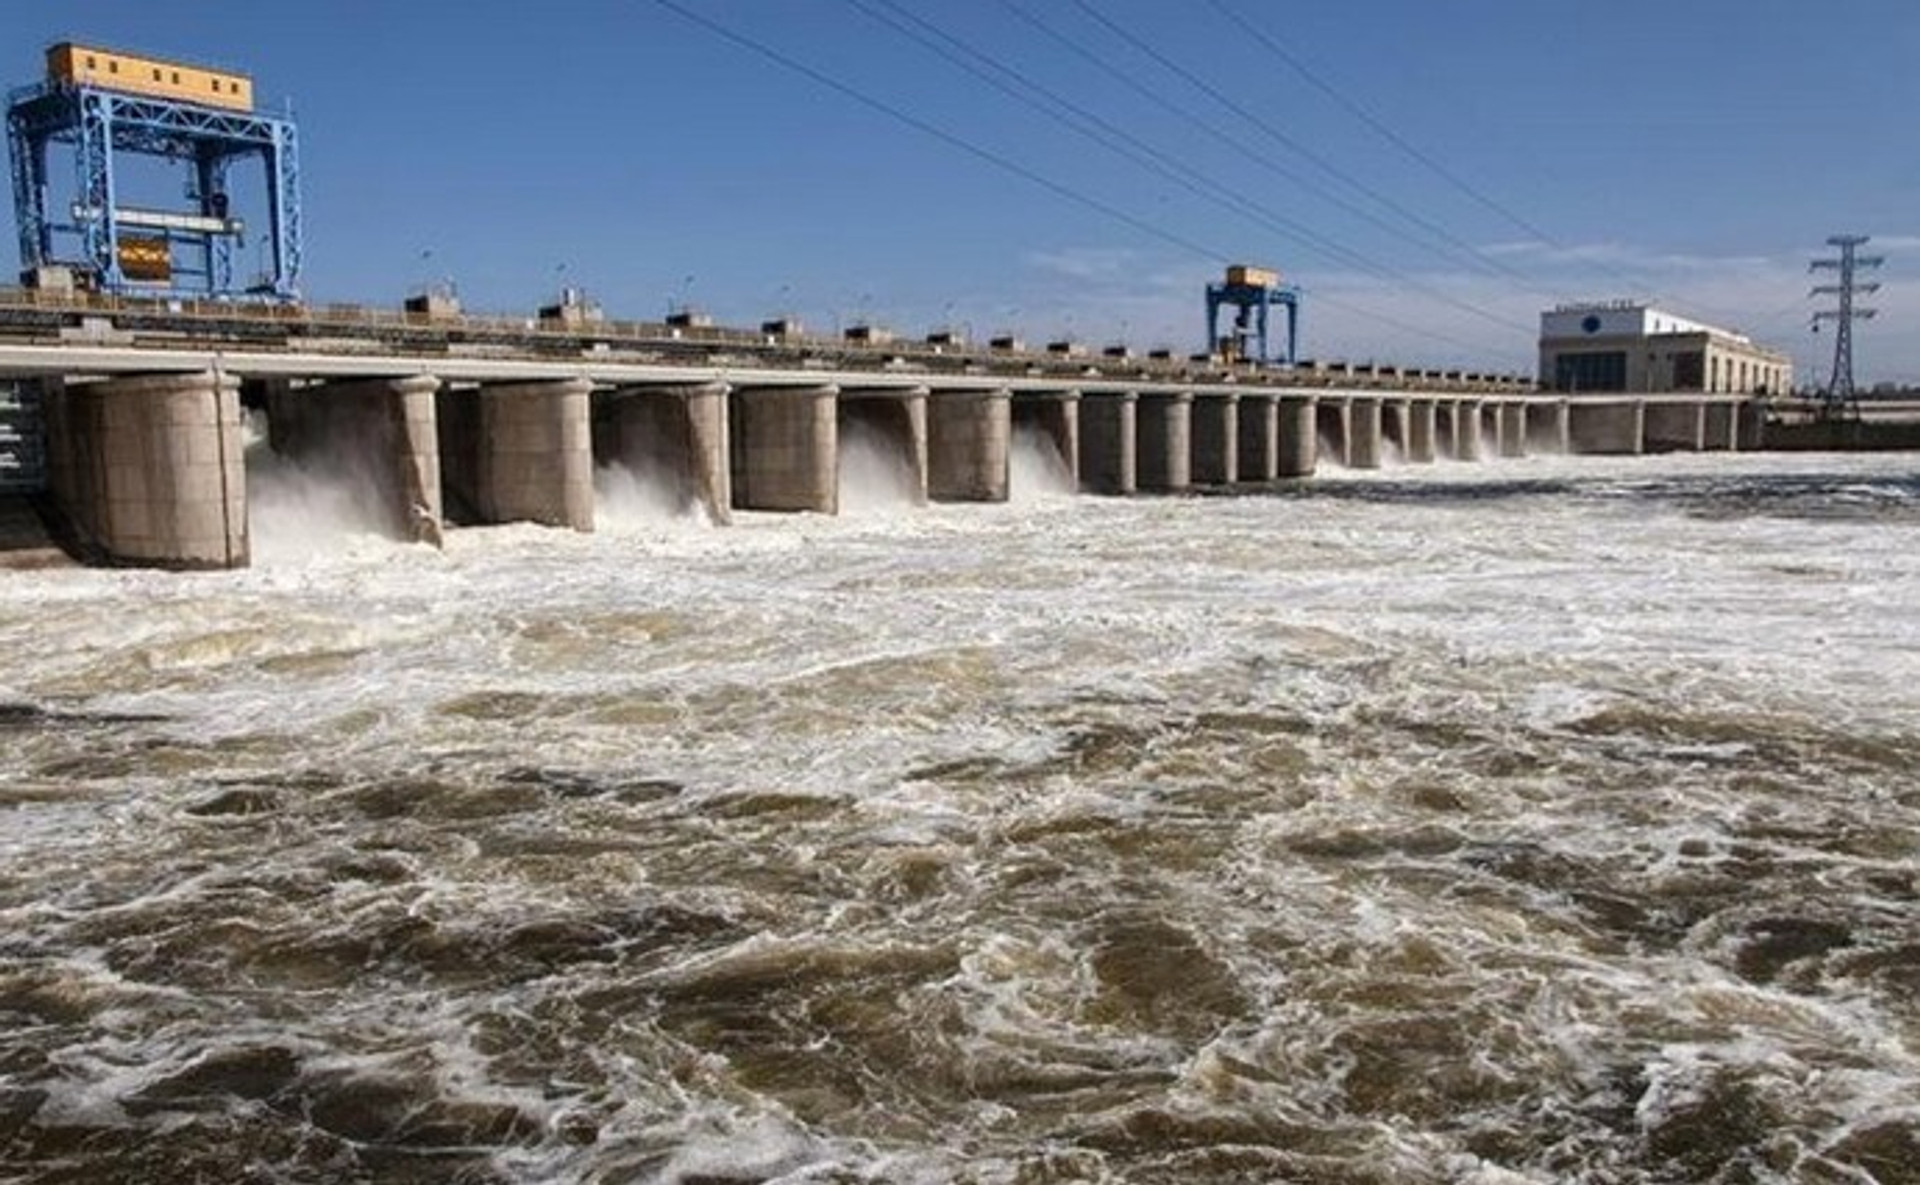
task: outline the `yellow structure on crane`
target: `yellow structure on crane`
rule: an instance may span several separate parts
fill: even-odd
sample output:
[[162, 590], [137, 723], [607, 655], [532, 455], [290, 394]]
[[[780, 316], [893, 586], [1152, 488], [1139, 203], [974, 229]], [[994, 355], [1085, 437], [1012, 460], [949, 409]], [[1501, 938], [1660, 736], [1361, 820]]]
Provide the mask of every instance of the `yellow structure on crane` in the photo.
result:
[[246, 75], [71, 42], [60, 42], [48, 48], [46, 55], [48, 80], [73, 86], [87, 86], [250, 113], [253, 108], [252, 80]]

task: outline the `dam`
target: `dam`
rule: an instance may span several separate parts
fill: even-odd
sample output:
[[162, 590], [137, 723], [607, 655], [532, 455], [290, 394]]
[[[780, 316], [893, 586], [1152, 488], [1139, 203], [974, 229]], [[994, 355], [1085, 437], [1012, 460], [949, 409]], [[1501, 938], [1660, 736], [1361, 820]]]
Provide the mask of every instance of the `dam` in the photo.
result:
[[569, 530], [592, 530], [594, 466], [618, 463], [683, 494], [719, 525], [736, 509], [836, 513], [839, 439], [848, 430], [873, 434], [905, 464], [918, 501], [1005, 501], [1011, 440], [1017, 430], [1042, 437], [1079, 490], [1111, 496], [1242, 489], [1310, 477], [1324, 465], [1360, 470], [1445, 459], [1491, 462], [1536, 453], [1614, 454], [1751, 449], [1761, 444], [1761, 406], [1749, 397], [1707, 394], [1574, 397], [1536, 392], [1516, 377], [1313, 364], [1276, 370], [1221, 362], [806, 340], [666, 326], [477, 327], [458, 319], [312, 323], [295, 311], [230, 311], [215, 319], [141, 308], [112, 317], [37, 303], [30, 317], [0, 318], [0, 376], [31, 445], [18, 448], [16, 488], [34, 488], [80, 554], [99, 564], [231, 569], [249, 563], [243, 415], [264, 414], [271, 448], [304, 464], [353, 472], [375, 489], [394, 536], [434, 543], [448, 524], [528, 522]]

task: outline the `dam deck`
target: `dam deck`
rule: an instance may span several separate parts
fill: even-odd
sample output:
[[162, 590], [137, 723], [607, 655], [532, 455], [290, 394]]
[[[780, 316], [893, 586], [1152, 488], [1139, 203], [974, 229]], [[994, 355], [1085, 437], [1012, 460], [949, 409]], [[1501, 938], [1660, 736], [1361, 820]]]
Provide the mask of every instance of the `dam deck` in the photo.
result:
[[270, 306], [161, 307], [91, 298], [61, 305], [35, 297], [0, 303], [0, 378], [15, 425], [26, 425], [42, 470], [37, 486], [16, 476], [8, 489], [39, 494], [76, 550], [101, 562], [181, 568], [245, 566], [250, 556], [246, 503], [248, 416], [273, 450], [309, 468], [348, 474], [376, 500], [394, 536], [438, 543], [444, 522], [528, 522], [591, 531], [596, 469], [617, 464], [647, 476], [723, 525], [735, 509], [837, 513], [841, 436], [862, 433], [902, 460], [915, 502], [1006, 500], [1014, 434], [1036, 435], [1082, 491], [1115, 495], [1242, 487], [1311, 476], [1322, 460], [1355, 470], [1447, 459], [1493, 461], [1538, 451], [1611, 453], [1750, 448], [1758, 444], [1762, 406], [1748, 396], [1687, 394], [1572, 398], [1538, 392], [1518, 377], [1323, 363], [1268, 369], [1195, 359], [829, 339], [687, 326], [348, 314]]

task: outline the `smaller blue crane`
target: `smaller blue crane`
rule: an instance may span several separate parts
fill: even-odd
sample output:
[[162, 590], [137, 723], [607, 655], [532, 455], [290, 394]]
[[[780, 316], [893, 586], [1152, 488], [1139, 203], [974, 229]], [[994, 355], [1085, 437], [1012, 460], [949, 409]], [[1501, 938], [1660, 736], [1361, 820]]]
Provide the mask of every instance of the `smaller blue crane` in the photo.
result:
[[[1208, 283], [1206, 291], [1208, 351], [1229, 361], [1253, 361], [1260, 365], [1290, 365], [1297, 360], [1298, 323], [1300, 294], [1296, 287], [1281, 284], [1278, 271], [1246, 265], [1232, 265], [1227, 268], [1224, 282]], [[1277, 304], [1284, 309], [1287, 321], [1285, 351], [1277, 358], [1271, 353], [1269, 342], [1269, 309]], [[1229, 335], [1220, 336], [1218, 321], [1221, 305], [1233, 305], [1237, 311]]]

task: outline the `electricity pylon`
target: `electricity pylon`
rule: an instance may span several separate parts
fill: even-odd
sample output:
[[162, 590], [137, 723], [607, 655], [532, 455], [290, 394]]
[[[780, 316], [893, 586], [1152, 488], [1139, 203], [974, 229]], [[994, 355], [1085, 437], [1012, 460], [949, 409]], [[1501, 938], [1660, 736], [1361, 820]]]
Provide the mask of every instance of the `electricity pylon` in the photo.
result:
[[1813, 328], [1816, 333], [1822, 321], [1836, 322], [1834, 360], [1829, 382], [1822, 394], [1822, 415], [1826, 417], [1858, 413], [1852, 366], [1852, 322], [1871, 319], [1878, 310], [1855, 306], [1853, 296], [1878, 291], [1880, 283], [1856, 281], [1856, 269], [1878, 267], [1885, 261], [1883, 256], [1859, 256], [1856, 249], [1870, 239], [1863, 235], [1837, 235], [1827, 238], [1827, 243], [1840, 249], [1840, 257], [1817, 259], [1811, 262], [1810, 271], [1838, 270], [1839, 283], [1813, 287], [1811, 296], [1833, 295], [1838, 297], [1838, 308], [1817, 310], [1813, 315]]

